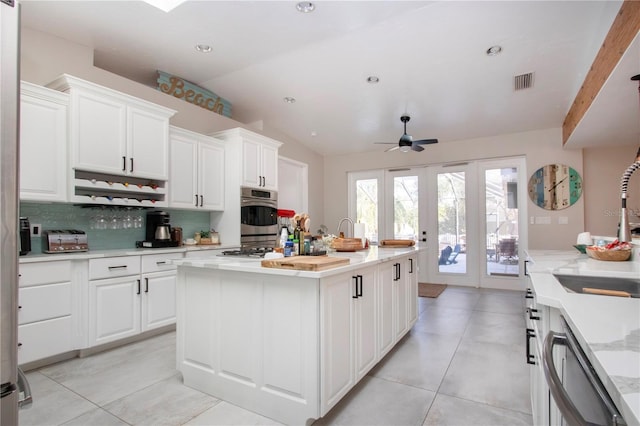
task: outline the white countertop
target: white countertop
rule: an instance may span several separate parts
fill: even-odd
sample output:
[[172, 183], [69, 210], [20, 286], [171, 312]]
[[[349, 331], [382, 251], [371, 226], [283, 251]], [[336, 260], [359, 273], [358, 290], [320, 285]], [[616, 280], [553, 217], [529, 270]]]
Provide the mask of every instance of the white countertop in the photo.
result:
[[635, 261], [617, 262], [608, 262], [591, 259], [574, 251], [552, 251], [534, 250], [528, 252], [531, 259], [527, 266], [536, 295], [537, 303], [559, 309], [567, 321], [584, 351], [628, 425], [640, 425], [640, 299], [570, 293], [552, 276], [553, 272], [569, 275], [584, 275], [610, 277], [626, 277], [640, 279], [640, 260], [634, 257]]
[[238, 248], [238, 246], [226, 245], [195, 245], [191, 246], [186, 246], [163, 248], [128, 248], [105, 250], [90, 250], [85, 252], [67, 253], [30, 253], [23, 256], [19, 256], [19, 263], [27, 263], [64, 260], [79, 260], [97, 258], [137, 255], [147, 255], [167, 253], [194, 252], [225, 249]]
[[370, 249], [356, 252], [333, 252], [328, 255], [332, 257], [348, 258], [351, 262], [345, 265], [317, 272], [274, 268], [261, 267], [261, 259], [233, 257], [221, 257], [202, 259], [193, 258], [172, 260], [173, 263], [179, 266], [184, 266], [215, 269], [220, 270], [244, 272], [265, 274], [270, 275], [291, 276], [305, 278], [323, 278], [362, 267], [384, 262], [393, 258], [422, 250], [418, 247], [396, 248], [381, 248], [373, 245]]

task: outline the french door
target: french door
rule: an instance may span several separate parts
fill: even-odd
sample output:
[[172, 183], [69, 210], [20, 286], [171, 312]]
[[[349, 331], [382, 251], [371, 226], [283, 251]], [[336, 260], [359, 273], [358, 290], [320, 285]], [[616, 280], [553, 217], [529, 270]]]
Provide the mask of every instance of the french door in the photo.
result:
[[464, 163], [357, 173], [350, 174], [350, 217], [367, 224], [367, 237], [374, 243], [382, 239], [412, 239], [427, 248], [419, 253], [419, 281], [426, 282], [510, 289], [521, 289], [523, 260], [522, 253], [526, 243], [526, 193], [525, 189], [526, 175], [524, 158], [507, 158], [503, 159], [471, 161]]

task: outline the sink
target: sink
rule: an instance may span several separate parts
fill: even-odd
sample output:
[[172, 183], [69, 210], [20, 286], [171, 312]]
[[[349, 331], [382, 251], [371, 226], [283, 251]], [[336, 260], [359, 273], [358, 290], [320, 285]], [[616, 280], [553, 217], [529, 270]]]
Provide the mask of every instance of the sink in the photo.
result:
[[607, 290], [620, 291], [628, 293], [634, 298], [640, 298], [640, 279], [613, 277], [602, 277], [578, 275], [570, 275], [554, 274], [554, 276], [567, 291], [578, 293], [587, 293], [582, 289], [586, 288]]

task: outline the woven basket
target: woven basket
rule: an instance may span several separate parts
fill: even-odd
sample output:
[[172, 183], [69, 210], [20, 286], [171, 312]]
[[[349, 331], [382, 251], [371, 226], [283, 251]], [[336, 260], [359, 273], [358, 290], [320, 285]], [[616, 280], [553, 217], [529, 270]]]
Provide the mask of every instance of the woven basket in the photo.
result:
[[586, 251], [589, 257], [597, 260], [610, 261], [625, 261], [629, 259], [632, 253], [631, 249], [621, 250], [600, 250], [587, 247]]

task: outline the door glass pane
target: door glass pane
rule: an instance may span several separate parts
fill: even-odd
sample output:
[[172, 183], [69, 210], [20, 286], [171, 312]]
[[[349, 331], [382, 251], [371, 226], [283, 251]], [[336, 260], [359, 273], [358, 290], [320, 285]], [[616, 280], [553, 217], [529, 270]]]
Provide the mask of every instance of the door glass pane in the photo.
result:
[[394, 239], [409, 239], [417, 241], [418, 237], [418, 176], [402, 176], [394, 178]]
[[486, 186], [485, 190], [486, 202], [486, 240], [487, 274], [498, 276], [519, 276], [518, 245], [518, 227], [517, 168], [487, 169], [485, 175]]
[[440, 272], [460, 274], [466, 273], [466, 210], [465, 187], [465, 172], [455, 172], [453, 173], [439, 173], [437, 177], [438, 193], [438, 231], [439, 253], [438, 263]]
[[365, 235], [371, 243], [377, 244], [378, 240], [378, 179], [363, 179], [356, 181], [356, 222], [365, 223], [366, 227]]

